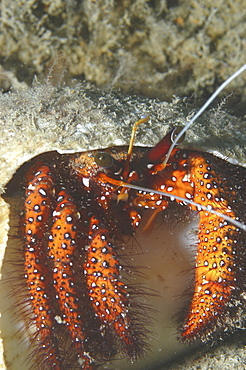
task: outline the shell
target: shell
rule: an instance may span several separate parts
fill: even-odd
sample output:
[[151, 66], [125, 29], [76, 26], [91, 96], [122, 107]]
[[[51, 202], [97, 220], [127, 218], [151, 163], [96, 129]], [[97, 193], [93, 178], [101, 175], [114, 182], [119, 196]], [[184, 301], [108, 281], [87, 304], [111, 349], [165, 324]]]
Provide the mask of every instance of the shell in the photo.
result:
[[[139, 129], [135, 145], [152, 146], [164, 135], [170, 125], [178, 125], [183, 124], [191, 113], [191, 108], [187, 106], [185, 102], [176, 98], [170, 103], [145, 98], [122, 96], [118, 94], [104, 93], [90, 86], [78, 85], [72, 88], [57, 89], [48, 85], [39, 85], [24, 91], [2, 95], [0, 99], [0, 125], [1, 129], [0, 148], [0, 186], [3, 193], [6, 184], [21, 165], [36, 155], [47, 151], [56, 150], [62, 153], [68, 153], [98, 148], [103, 148], [114, 145], [127, 145], [130, 139], [132, 124], [144, 113], [148, 113], [152, 120], [146, 126]], [[230, 161], [246, 166], [246, 159], [244, 149], [246, 137], [246, 125], [242, 119], [227, 114], [220, 108], [211, 110], [200, 119], [200, 123], [195, 124], [189, 131], [183, 145], [202, 150], [210, 151], [221, 156], [226, 156]], [[7, 239], [8, 223], [8, 205], [0, 198], [1, 204], [0, 212], [1, 228], [1, 253], [0, 266], [1, 266]], [[0, 368], [5, 369], [3, 357]]]

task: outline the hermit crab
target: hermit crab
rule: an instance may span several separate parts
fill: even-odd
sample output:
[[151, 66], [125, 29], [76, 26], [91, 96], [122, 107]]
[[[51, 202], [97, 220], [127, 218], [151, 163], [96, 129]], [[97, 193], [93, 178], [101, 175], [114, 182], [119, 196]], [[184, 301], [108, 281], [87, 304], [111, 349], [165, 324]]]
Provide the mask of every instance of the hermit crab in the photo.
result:
[[[158, 215], [169, 211], [174, 203], [187, 208], [193, 215], [197, 215], [199, 220], [196, 244], [197, 252], [192, 297], [179, 328], [180, 340], [186, 342], [215, 340], [243, 320], [245, 287], [245, 192], [246, 170], [208, 153], [196, 150], [174, 147], [184, 132], [173, 129], [158, 143], [151, 148], [133, 147], [136, 128], [149, 119], [145, 114], [134, 126], [129, 147], [116, 147], [74, 154], [45, 153], [38, 156], [24, 166], [20, 181], [23, 192], [23, 208], [18, 228], [23, 247], [24, 273], [29, 296], [21, 302], [23, 311], [27, 305], [32, 314], [28, 321], [35, 331], [32, 335], [33, 353], [37, 369], [95, 369], [115, 358], [127, 357], [132, 363], [142, 356], [149, 350], [146, 338], [151, 331], [146, 324], [151, 319], [151, 308], [139, 301], [137, 297], [146, 295], [150, 298], [157, 292], [149, 292], [125, 280], [123, 276], [132, 273], [131, 265], [123, 253], [125, 240], [134, 238], [135, 231], [140, 227], [147, 233]], [[148, 221], [144, 216], [148, 211]]]

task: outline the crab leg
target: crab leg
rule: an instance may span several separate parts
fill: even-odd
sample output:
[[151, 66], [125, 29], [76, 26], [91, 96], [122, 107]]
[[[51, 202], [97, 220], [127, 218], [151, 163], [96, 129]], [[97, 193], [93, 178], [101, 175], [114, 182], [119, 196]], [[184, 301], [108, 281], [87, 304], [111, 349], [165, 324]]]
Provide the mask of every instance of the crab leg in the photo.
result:
[[[214, 331], [215, 327], [219, 326], [220, 315], [229, 315], [229, 306], [236, 290], [237, 273], [240, 269], [236, 259], [238, 258], [234, 247], [239, 243], [240, 235], [240, 230], [221, 218], [207, 211], [199, 210], [198, 252], [197, 252], [195, 276], [195, 287], [192, 302], [184, 325], [181, 332], [182, 339], [194, 339], [195, 336], [200, 336], [202, 340], [206, 335]], [[191, 181], [194, 181], [194, 193], [193, 200], [199, 204], [202, 204], [217, 210], [221, 213], [235, 219], [236, 215], [224, 197], [226, 193], [226, 183], [222, 184], [222, 180], [215, 172], [209, 161], [202, 157], [194, 155], [191, 160]], [[231, 189], [230, 194], [231, 202], [235, 201], [235, 195]]]
[[92, 360], [87, 352], [85, 352], [84, 344], [86, 339], [85, 337], [83, 323], [84, 325], [84, 319], [81, 310], [81, 306], [80, 295], [76, 286], [76, 278], [73, 269], [73, 256], [78, 244], [77, 239], [77, 222], [79, 215], [73, 200], [65, 191], [61, 191], [58, 195], [56, 210], [53, 213], [53, 224], [48, 244], [48, 255], [53, 261], [53, 279], [54, 287], [57, 293], [56, 297], [59, 301], [60, 310], [62, 314], [62, 319], [66, 324], [67, 328], [71, 334], [72, 339], [75, 344], [78, 354], [82, 361], [82, 368], [86, 370], [92, 369]]
[[34, 319], [36, 324], [38, 337], [42, 344], [46, 357], [43, 363], [48, 363], [52, 365], [52, 369], [57, 370], [61, 369], [59, 357], [55, 338], [52, 331], [53, 316], [50, 309], [51, 305], [49, 293], [48, 280], [48, 273], [46, 263], [46, 255], [43, 243], [47, 223], [51, 210], [51, 200], [54, 186], [52, 178], [48, 167], [43, 165], [36, 171], [32, 171], [29, 176], [29, 184], [26, 192], [24, 229], [25, 243], [24, 251], [25, 261], [24, 265], [25, 269], [25, 276], [28, 288], [31, 298], [31, 303], [34, 314]]
[[90, 222], [89, 245], [87, 248], [88, 256], [84, 268], [87, 279], [87, 284], [90, 298], [95, 314], [103, 324], [102, 327], [113, 328], [115, 333], [121, 340], [123, 344], [123, 350], [132, 361], [141, 354], [144, 348], [140, 338], [136, 334], [129, 316], [129, 309], [130, 305], [129, 298], [129, 293], [126, 286], [121, 280], [120, 272], [122, 269], [113, 244], [111, 243], [111, 239], [109, 233], [100, 223], [96, 217], [92, 217]]
[[[186, 340], [194, 340], [199, 337], [204, 340], [213, 334], [217, 329], [221, 328], [220, 319], [221, 314], [228, 317], [228, 324], [230, 320], [230, 306], [237, 296], [236, 282], [243, 267], [243, 263], [237, 255], [235, 248], [241, 243], [241, 232], [237, 227], [210, 211], [214, 210], [234, 220], [238, 219], [232, 207], [236, 201], [236, 195], [232, 188], [228, 187], [226, 177], [216, 173], [212, 158], [206, 154], [202, 155], [198, 152], [188, 152], [184, 150], [173, 150], [168, 165], [158, 164], [152, 168], [152, 187], [157, 190], [162, 190], [173, 196], [173, 200], [178, 196], [184, 198], [184, 202], [176, 199], [177, 203], [185, 204], [185, 199], [198, 205], [188, 204], [191, 209], [199, 213], [198, 239], [195, 275], [195, 284], [193, 298], [184, 324], [181, 329], [181, 339]], [[142, 203], [147, 206], [159, 207], [160, 198], [159, 194], [153, 194], [152, 204], [145, 194]], [[207, 207], [206, 211], [200, 206]]]

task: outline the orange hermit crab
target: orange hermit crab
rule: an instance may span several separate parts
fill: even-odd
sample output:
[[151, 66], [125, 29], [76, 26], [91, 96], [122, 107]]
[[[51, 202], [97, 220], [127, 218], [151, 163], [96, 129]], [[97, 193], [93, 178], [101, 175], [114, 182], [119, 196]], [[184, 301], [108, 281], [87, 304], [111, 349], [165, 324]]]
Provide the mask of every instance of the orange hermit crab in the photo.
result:
[[121, 261], [120, 244], [125, 236], [132, 236], [140, 223], [145, 210], [153, 210], [147, 228], [158, 213], [167, 209], [174, 201], [189, 208], [199, 214], [199, 220], [194, 290], [193, 297], [180, 328], [180, 338], [184, 341], [200, 340], [205, 341], [215, 338], [234, 325], [244, 308], [242, 292], [245, 288], [245, 254], [244, 249], [245, 229], [239, 222], [245, 222], [244, 206], [246, 201], [244, 191], [246, 170], [230, 164], [208, 153], [172, 147], [174, 129], [153, 148], [133, 148], [135, 128], [148, 119], [146, 115], [135, 124], [129, 148], [117, 147], [74, 155], [60, 155], [56, 153], [46, 153], [35, 158], [24, 179], [25, 191], [24, 211], [20, 221], [20, 232], [24, 241], [24, 262], [25, 274], [33, 316], [31, 320], [37, 329], [34, 338], [37, 369], [95, 369], [103, 362], [123, 355], [133, 361], [142, 356], [146, 348], [144, 323], [149, 315], [133, 296], [141, 290], [131, 288], [122, 278], [122, 270], [131, 269]]

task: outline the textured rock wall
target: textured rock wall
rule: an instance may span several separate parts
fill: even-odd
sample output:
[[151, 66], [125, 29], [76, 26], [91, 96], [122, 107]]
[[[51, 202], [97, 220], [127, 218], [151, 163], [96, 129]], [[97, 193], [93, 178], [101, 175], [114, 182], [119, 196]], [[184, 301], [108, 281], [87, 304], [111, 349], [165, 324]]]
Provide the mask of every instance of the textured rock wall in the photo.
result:
[[[210, 0], [203, 1], [149, 0], [94, 1], [46, 0], [2, 0], [1, 5], [0, 40], [0, 57], [5, 70], [10, 70], [22, 81], [32, 82], [34, 73], [40, 78], [47, 73], [47, 64], [57, 53], [62, 51], [68, 63], [68, 68], [71, 76], [91, 81], [104, 88], [120, 88], [126, 92], [169, 98], [174, 94], [180, 96], [209, 93], [245, 62], [246, 46], [245, 40], [246, 34], [245, 5], [243, 0], [214, 1]], [[241, 96], [245, 96], [245, 85], [246, 77], [242, 76], [227, 92], [234, 88]]]

